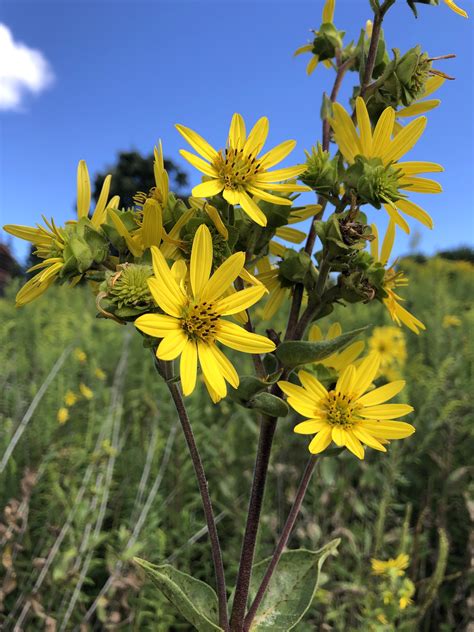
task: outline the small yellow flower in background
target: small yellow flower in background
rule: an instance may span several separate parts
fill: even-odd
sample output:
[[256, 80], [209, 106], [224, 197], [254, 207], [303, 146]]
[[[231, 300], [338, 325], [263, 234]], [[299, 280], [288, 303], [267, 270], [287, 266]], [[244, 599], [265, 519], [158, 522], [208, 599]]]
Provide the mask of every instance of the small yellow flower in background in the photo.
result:
[[[306, 72], [309, 77], [312, 74], [316, 68], [319, 62], [319, 56], [313, 52], [314, 43], [309, 43], [297, 49], [294, 54], [294, 57], [307, 52], [312, 53], [311, 59], [309, 61], [306, 68]], [[322, 24], [332, 23], [334, 18], [335, 0], [326, 0], [322, 13]], [[323, 63], [326, 68], [330, 68], [331, 64], [329, 60], [324, 60]], [[315, 35], [318, 35], [315, 30]]]
[[392, 326], [374, 327], [368, 342], [370, 350], [377, 353], [380, 358], [380, 374], [390, 380], [401, 379], [401, 369], [405, 364], [407, 356], [405, 336], [400, 328]]
[[196, 232], [193, 242], [189, 268], [182, 262], [170, 269], [162, 253], [156, 247], [152, 248], [153, 267], [155, 276], [148, 281], [151, 293], [164, 314], [145, 314], [135, 320], [136, 327], [148, 335], [161, 339], [156, 352], [158, 359], [173, 360], [180, 356], [180, 373], [183, 392], [186, 396], [193, 392], [196, 382], [198, 360], [205, 378], [215, 395], [222, 398], [227, 394], [226, 380], [236, 389], [239, 384], [239, 376], [231, 363], [217, 346], [217, 341], [233, 349], [247, 353], [263, 353], [273, 351], [275, 344], [262, 335], [252, 333], [221, 317], [237, 314], [257, 302], [267, 290], [260, 284], [226, 295], [245, 265], [245, 252], [234, 253], [218, 267], [212, 275], [213, 255], [212, 239], [208, 227], [202, 224]]
[[[408, 280], [403, 273], [395, 270], [395, 262], [390, 267], [386, 269], [383, 284], [383, 288], [388, 296], [382, 300], [393, 321], [400, 326], [401, 322], [418, 335], [420, 330], [425, 330], [426, 326], [399, 303], [404, 300], [394, 290], [398, 287], [403, 287], [408, 285]], [[370, 251], [373, 259], [386, 267], [393, 247], [395, 235], [395, 225], [393, 220], [391, 220], [387, 229], [381, 249], [379, 254], [379, 248], [378, 231], [376, 225], [372, 224], [371, 226], [374, 237], [370, 244]]]
[[409, 565], [409, 556], [403, 553], [394, 558], [385, 561], [372, 558], [371, 560], [372, 572], [376, 575], [390, 575], [392, 571], [396, 571], [396, 576], [403, 576]]
[[407, 608], [408, 606], [413, 604], [413, 600], [410, 597], [406, 596], [401, 596], [399, 600], [399, 606], [402, 610]]
[[77, 401], [78, 397], [77, 396], [73, 391], [69, 390], [65, 393], [64, 399], [64, 403], [69, 407], [73, 406]]
[[269, 131], [269, 123], [266, 117], [260, 118], [247, 136], [245, 123], [241, 115], [236, 113], [232, 119], [229, 131], [227, 146], [224, 150], [217, 151], [197, 133], [182, 125], [176, 125], [177, 130], [202, 158], [197, 156], [186, 150], [180, 150], [181, 155], [196, 168], [207, 176], [205, 181], [193, 188], [192, 195], [199, 198], [212, 197], [222, 192], [223, 197], [229, 204], [240, 205], [243, 210], [253, 221], [262, 226], [267, 225], [267, 218], [256, 202], [259, 199], [276, 204], [291, 206], [292, 200], [273, 194], [277, 192], [285, 193], [310, 190], [306, 186], [284, 181], [299, 175], [306, 169], [306, 165], [302, 164], [273, 171], [268, 170], [284, 159], [295, 147], [297, 141], [291, 140], [286, 141], [259, 157]]
[[106, 374], [103, 370], [98, 367], [99, 368], [96, 368], [94, 372], [94, 376], [101, 381], [104, 381], [106, 378]]
[[[355, 362], [362, 352], [365, 346], [364, 341], [356, 341], [343, 350], [335, 353], [328, 357], [318, 362], [318, 364], [334, 369], [338, 372], [342, 371], [346, 366]], [[342, 328], [339, 322], [335, 322], [329, 328], [327, 333], [324, 337], [319, 326], [315, 324], [310, 328], [308, 339], [312, 341], [332, 340], [342, 334]]]
[[377, 615], [377, 620], [384, 625], [388, 625], [388, 620], [386, 617], [383, 613], [381, 613]]
[[66, 422], [69, 418], [69, 413], [68, 408], [64, 407], [60, 407], [57, 413], [57, 419], [58, 423], [62, 425], [66, 423]]
[[[348, 112], [338, 103], [333, 104], [334, 117], [330, 120], [336, 142], [344, 158], [350, 166], [358, 156], [378, 161], [385, 168], [392, 181], [396, 182], [396, 190], [424, 193], [440, 193], [442, 189], [439, 183], [430, 179], [418, 177], [418, 174], [443, 171], [443, 167], [436, 163], [420, 161], [399, 162], [400, 158], [415, 146], [426, 126], [427, 117], [420, 117], [412, 121], [392, 138], [395, 121], [395, 111], [390, 106], [384, 110], [373, 132], [365, 101], [360, 96], [356, 100], [357, 123], [359, 134]], [[400, 213], [413, 217], [429, 228], [433, 228], [433, 222], [429, 214], [416, 204], [408, 200], [403, 193], [384, 192], [383, 186], [377, 193], [385, 201], [384, 207], [393, 221], [407, 233], [411, 232], [408, 224]]]
[[442, 325], [445, 329], [453, 327], [459, 327], [463, 324], [460, 318], [454, 315], [445, 315], [443, 318]]
[[455, 4], [453, 0], [444, 0], [445, 4], [447, 4], [450, 9], [459, 15], [463, 17], [468, 18], [468, 16], [467, 12]]
[[79, 386], [79, 390], [81, 394], [85, 399], [90, 400], [93, 398], [93, 391], [87, 386], [83, 383], [82, 382]]
[[298, 413], [309, 418], [295, 427], [294, 432], [301, 434], [316, 434], [309, 446], [309, 451], [314, 454], [324, 451], [332, 441], [338, 446], [347, 448], [360, 459], [364, 458], [364, 444], [382, 452], [387, 451], [383, 444], [389, 440], [406, 438], [415, 432], [415, 428], [408, 423], [392, 420], [413, 412], [412, 406], [404, 404], [390, 404], [384, 403], [397, 395], [405, 385], [405, 381], [396, 381], [367, 392], [379, 370], [380, 360], [376, 354], [370, 354], [356, 367], [350, 364], [342, 371], [334, 389], [328, 391], [315, 376], [301, 369], [298, 374], [302, 387], [282, 380], [278, 383], [281, 389], [288, 397], [288, 404]]
[[77, 347], [74, 351], [74, 358], [83, 365], [87, 360], [87, 355], [82, 349], [78, 348]]

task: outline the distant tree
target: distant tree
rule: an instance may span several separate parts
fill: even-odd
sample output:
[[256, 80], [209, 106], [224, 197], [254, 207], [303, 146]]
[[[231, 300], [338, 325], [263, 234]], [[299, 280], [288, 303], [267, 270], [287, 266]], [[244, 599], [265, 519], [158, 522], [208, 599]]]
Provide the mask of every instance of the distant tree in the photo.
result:
[[469, 246], [459, 246], [459, 247], [439, 252], [438, 254], [441, 258], [457, 261], [466, 261], [474, 263], [474, 249]]
[[[120, 152], [115, 164], [109, 167], [102, 173], [97, 174], [94, 180], [93, 196], [96, 202], [99, 197], [102, 185], [107, 174], [112, 174], [111, 196], [120, 195], [121, 205], [127, 207], [133, 205], [133, 197], [137, 191], [147, 192], [155, 185], [153, 173], [153, 155], [143, 156], [134, 150], [130, 152]], [[175, 163], [165, 158], [164, 162], [170, 178], [170, 189], [180, 197], [187, 197], [188, 177]]]
[[4, 243], [0, 243], [0, 295], [2, 295], [5, 288], [9, 282], [14, 277], [23, 275], [23, 270], [20, 264], [16, 260], [11, 251], [8, 245]]

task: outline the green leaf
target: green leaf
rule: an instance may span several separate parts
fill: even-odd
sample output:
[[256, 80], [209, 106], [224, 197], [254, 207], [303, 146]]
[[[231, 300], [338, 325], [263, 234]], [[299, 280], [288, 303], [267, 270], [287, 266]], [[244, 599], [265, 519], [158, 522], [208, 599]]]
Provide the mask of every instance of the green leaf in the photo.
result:
[[257, 410], [262, 413], [274, 417], [284, 417], [288, 415], [289, 409], [285, 401], [278, 397], [270, 393], [262, 392], [253, 397], [248, 403], [248, 407]]
[[286, 341], [280, 344], [275, 353], [279, 360], [285, 367], [292, 368], [301, 365], [320, 361], [341, 350], [347, 346], [358, 336], [369, 327], [365, 326], [345, 333], [330, 340], [323, 340], [315, 342], [311, 341]]
[[[250, 629], [254, 632], [258, 632], [270, 630], [274, 632], [285, 632], [295, 627], [301, 620], [312, 603], [318, 585], [321, 568], [327, 557], [336, 552], [341, 539], [334, 539], [318, 551], [311, 551], [303, 549], [291, 550], [283, 553], [254, 619]], [[252, 601], [260, 585], [271, 558], [254, 565], [250, 592]]]
[[184, 618], [199, 632], [222, 632], [222, 628], [217, 625], [218, 613], [217, 596], [213, 589], [203, 582], [166, 564], [160, 566], [152, 564], [140, 558], [135, 557], [134, 562], [142, 568], [155, 585], [177, 609]]

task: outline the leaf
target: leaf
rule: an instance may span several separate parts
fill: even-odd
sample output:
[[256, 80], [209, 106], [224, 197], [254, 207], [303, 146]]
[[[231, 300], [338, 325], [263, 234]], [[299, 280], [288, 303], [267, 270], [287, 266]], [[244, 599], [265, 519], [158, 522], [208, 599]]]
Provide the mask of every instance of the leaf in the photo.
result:
[[365, 326], [345, 333], [330, 340], [323, 340], [315, 342], [311, 341], [286, 341], [280, 344], [275, 353], [277, 357], [284, 366], [290, 368], [309, 363], [318, 362], [343, 349], [355, 339], [359, 335], [369, 327]]
[[[321, 568], [327, 557], [336, 552], [341, 539], [334, 539], [316, 552], [303, 549], [287, 551], [283, 553], [254, 619], [250, 629], [253, 632], [259, 632], [268, 630], [286, 632], [298, 624], [312, 603], [318, 585]], [[250, 592], [252, 600], [260, 585], [271, 558], [254, 565]]]
[[166, 564], [160, 566], [152, 564], [140, 558], [135, 557], [134, 562], [142, 568], [155, 585], [177, 609], [184, 618], [199, 632], [222, 632], [222, 628], [217, 625], [218, 613], [217, 596], [213, 589], [203, 582]]

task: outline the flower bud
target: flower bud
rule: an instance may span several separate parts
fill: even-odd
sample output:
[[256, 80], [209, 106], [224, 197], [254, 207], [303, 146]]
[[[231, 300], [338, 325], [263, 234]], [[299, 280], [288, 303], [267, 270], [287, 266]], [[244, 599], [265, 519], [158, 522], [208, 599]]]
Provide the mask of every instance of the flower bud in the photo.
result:
[[310, 187], [319, 194], [337, 196], [339, 192], [338, 162], [336, 158], [331, 158], [328, 151], [323, 151], [321, 144], [319, 142], [317, 147], [312, 147], [311, 154], [306, 151], [307, 159], [306, 164], [308, 169], [299, 177], [306, 185]]
[[323, 23], [320, 27], [313, 42], [312, 54], [318, 57], [319, 61], [323, 61], [334, 58], [337, 49], [342, 49], [343, 45], [342, 39], [345, 32], [338, 31], [333, 24], [328, 22], [329, 23]]
[[354, 190], [357, 194], [362, 203], [368, 203], [379, 209], [383, 204], [397, 201], [405, 196], [398, 190], [400, 172], [390, 165], [384, 165], [380, 158], [368, 158], [361, 156], [357, 156], [354, 163], [349, 167], [345, 173], [343, 178], [346, 188]]
[[107, 317], [115, 317], [122, 320], [133, 319], [144, 312], [149, 311], [155, 307], [148, 285], [148, 280], [153, 274], [152, 266], [125, 263], [120, 265], [116, 273], [109, 272], [101, 287], [101, 291], [98, 296], [97, 304], [100, 312]]

